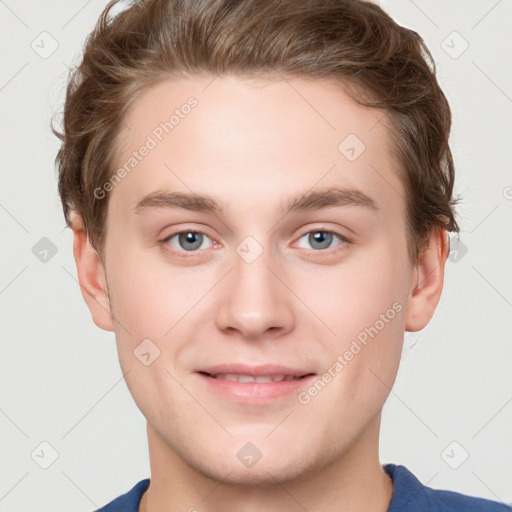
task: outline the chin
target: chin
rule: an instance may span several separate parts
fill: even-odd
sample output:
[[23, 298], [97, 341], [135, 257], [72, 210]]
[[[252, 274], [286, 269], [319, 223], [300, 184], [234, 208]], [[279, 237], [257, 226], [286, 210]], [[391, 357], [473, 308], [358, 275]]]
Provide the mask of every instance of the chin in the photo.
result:
[[264, 463], [262, 459], [251, 468], [242, 467], [238, 461], [230, 463], [217, 464], [196, 466], [195, 469], [207, 477], [220, 482], [225, 485], [266, 488], [264, 487], [275, 487], [276, 483], [285, 483], [294, 480], [298, 477], [302, 476], [307, 469], [303, 465], [297, 464], [288, 460], [283, 465], [283, 459], [271, 457]]
[[[258, 487], [275, 486], [277, 482], [282, 483], [293, 481], [317, 470], [318, 466], [304, 441], [300, 443], [293, 442], [290, 436], [277, 436], [273, 440], [264, 436], [245, 436], [241, 438], [236, 438], [221, 446], [217, 444], [214, 453], [210, 452], [205, 456], [205, 448], [194, 447], [193, 451], [182, 454], [189, 465], [204, 476], [229, 485], [251, 486]], [[297, 450], [298, 445], [302, 450]]]

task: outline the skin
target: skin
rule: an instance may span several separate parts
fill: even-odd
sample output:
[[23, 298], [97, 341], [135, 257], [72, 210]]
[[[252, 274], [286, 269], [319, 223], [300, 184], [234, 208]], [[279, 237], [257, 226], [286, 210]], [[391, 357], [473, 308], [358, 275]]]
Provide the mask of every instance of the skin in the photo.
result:
[[[117, 157], [121, 166], [172, 110], [194, 95], [199, 104], [110, 193], [104, 263], [91, 246], [79, 216], [73, 221], [74, 251], [82, 292], [97, 326], [115, 332], [120, 363], [132, 396], [147, 420], [152, 481], [140, 504], [140, 511], [215, 510], [267, 511], [290, 510], [326, 511], [357, 510], [387, 511], [394, 488], [378, 459], [381, 410], [395, 380], [400, 361], [404, 332], [422, 330], [432, 317], [442, 292], [444, 267], [448, 251], [444, 231], [432, 232], [429, 245], [414, 264], [407, 253], [404, 191], [383, 119], [383, 113], [359, 105], [333, 84], [299, 78], [255, 80], [226, 76], [176, 79], [158, 84], [137, 99], [126, 118]], [[365, 328], [371, 326], [396, 302], [401, 309], [308, 404], [300, 404], [295, 393], [268, 404], [230, 401], [207, 388], [195, 372], [197, 368], [220, 363], [279, 364], [306, 369], [321, 376]], [[333, 186], [355, 189], [374, 199], [377, 209], [352, 204], [283, 214], [280, 206], [293, 196]], [[210, 195], [224, 207], [223, 215], [176, 208], [148, 208], [134, 214], [133, 208], [147, 194], [161, 189]], [[191, 255], [175, 236], [171, 241], [161, 241], [179, 231], [206, 231], [203, 244], [189, 259], [168, 253], [167, 247]], [[355, 161], [349, 161], [337, 147], [351, 132], [364, 142], [366, 149]], [[134, 356], [135, 348], [147, 337], [160, 349], [160, 356], [147, 367]], [[237, 246], [249, 235], [261, 245], [262, 254], [250, 264], [236, 253]], [[263, 457], [249, 469], [236, 456], [247, 442], [254, 443]], [[341, 234], [321, 249], [307, 234], [321, 230]]]

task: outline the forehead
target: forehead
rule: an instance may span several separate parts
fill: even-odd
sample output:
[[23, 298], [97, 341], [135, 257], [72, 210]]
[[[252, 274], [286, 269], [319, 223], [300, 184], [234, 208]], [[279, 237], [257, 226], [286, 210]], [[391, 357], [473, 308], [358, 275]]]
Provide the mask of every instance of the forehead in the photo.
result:
[[[209, 76], [167, 80], [149, 88], [136, 99], [125, 117], [118, 141], [115, 169], [126, 168], [126, 176], [112, 193], [111, 200], [133, 206], [142, 196], [160, 188], [167, 188], [210, 193], [218, 197], [247, 206], [264, 197], [269, 201], [291, 195], [296, 191], [322, 186], [336, 185], [363, 190], [381, 203], [402, 201], [403, 193], [390, 136], [386, 127], [387, 118], [382, 110], [368, 108], [357, 103], [340, 88], [331, 82], [298, 78], [244, 78], [232, 76], [213, 77]], [[237, 196], [230, 197], [230, 190]]]

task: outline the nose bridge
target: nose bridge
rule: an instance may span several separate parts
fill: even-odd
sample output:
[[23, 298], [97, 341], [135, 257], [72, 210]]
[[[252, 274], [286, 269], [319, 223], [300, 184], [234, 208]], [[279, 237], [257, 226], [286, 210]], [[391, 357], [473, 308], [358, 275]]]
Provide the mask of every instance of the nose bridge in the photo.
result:
[[276, 278], [274, 269], [279, 266], [272, 255], [272, 251], [266, 249], [251, 237], [247, 237], [239, 244], [233, 257], [233, 269], [229, 274], [217, 313], [217, 322], [220, 329], [235, 329], [248, 337], [255, 337], [270, 330], [281, 331], [289, 329], [293, 322], [293, 315], [289, 299], [286, 295], [286, 287]]

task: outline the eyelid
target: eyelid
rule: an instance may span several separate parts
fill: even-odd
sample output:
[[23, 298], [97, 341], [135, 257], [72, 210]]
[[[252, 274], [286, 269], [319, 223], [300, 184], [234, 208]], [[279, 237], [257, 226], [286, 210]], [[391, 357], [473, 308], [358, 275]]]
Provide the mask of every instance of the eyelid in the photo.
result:
[[182, 230], [175, 231], [165, 236], [161, 241], [167, 241], [172, 238], [180, 234], [193, 233], [200, 234], [210, 237], [208, 238], [212, 238], [209, 234], [204, 231], [200, 229], [180, 229]]
[[[339, 237], [343, 240], [348, 242], [352, 241], [351, 237], [342, 233], [340, 228], [332, 228], [328, 227], [323, 223], [318, 223], [318, 225], [308, 226], [300, 231], [300, 235], [297, 236], [296, 239], [297, 240], [307, 234], [312, 233], [319, 232], [323, 232], [335, 235]], [[348, 228], [345, 228], [349, 231], [353, 231]]]

